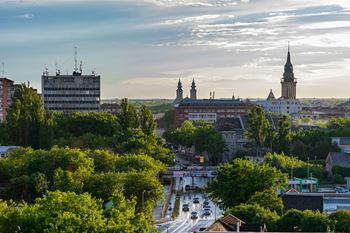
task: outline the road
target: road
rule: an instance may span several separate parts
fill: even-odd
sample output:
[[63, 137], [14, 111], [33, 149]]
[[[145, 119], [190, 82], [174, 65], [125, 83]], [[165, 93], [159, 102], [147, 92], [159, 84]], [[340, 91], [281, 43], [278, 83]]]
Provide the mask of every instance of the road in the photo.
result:
[[[208, 200], [211, 211], [211, 216], [203, 216], [203, 202], [208, 199], [205, 194], [200, 191], [194, 191], [192, 190], [187, 192], [183, 192], [180, 198], [180, 207], [179, 216], [174, 220], [157, 226], [158, 230], [163, 233], [182, 233], [198, 231], [201, 228], [208, 227], [216, 220], [214, 219], [222, 216], [222, 212], [212, 201]], [[193, 177], [184, 177], [181, 179], [176, 177], [176, 189], [181, 190], [185, 190], [185, 186], [189, 185], [192, 187], [198, 187], [200, 188], [204, 186], [208, 180], [208, 178]], [[184, 203], [189, 204], [190, 210], [186, 212], [181, 210]], [[198, 219], [191, 219], [191, 212], [194, 211], [198, 213]], [[200, 200], [198, 204], [193, 203], [194, 196]], [[171, 203], [172, 209], [175, 201], [175, 194], [172, 199]], [[170, 218], [170, 212], [168, 216]]]

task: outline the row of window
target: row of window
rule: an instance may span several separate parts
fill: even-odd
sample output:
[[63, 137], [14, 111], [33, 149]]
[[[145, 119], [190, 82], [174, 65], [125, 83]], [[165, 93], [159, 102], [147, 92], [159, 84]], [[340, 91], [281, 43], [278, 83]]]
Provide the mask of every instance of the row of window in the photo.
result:
[[98, 104], [101, 102], [97, 101], [46, 101], [45, 99], [45, 104], [80, 104], [87, 103]]
[[229, 112], [239, 112], [244, 113], [245, 111], [245, 109], [185, 109], [184, 112], [189, 112], [200, 113], [204, 112], [203, 113], [213, 112], [211, 113]]
[[44, 94], [44, 97], [100, 97], [100, 95], [98, 94]]
[[57, 90], [100, 90], [100, 88], [87, 87], [83, 87], [79, 88], [80, 87], [75, 88], [69, 87], [61, 87], [57, 88], [44, 88], [44, 91]]
[[80, 107], [82, 108], [76, 107], [72, 108], [66, 107], [57, 107], [55, 108], [50, 108], [51, 111], [81, 111], [88, 110], [86, 111], [93, 110], [99, 110], [99, 108], [88, 108]]

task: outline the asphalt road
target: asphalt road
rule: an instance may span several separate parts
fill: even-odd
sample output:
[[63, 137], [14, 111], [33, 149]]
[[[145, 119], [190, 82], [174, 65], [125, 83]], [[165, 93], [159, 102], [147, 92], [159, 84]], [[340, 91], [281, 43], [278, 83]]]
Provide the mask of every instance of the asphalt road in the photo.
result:
[[[157, 226], [158, 230], [163, 233], [182, 233], [198, 231], [200, 228], [209, 226], [216, 220], [214, 219], [222, 216], [222, 212], [212, 201], [208, 200], [211, 211], [211, 216], [203, 216], [203, 203], [207, 198], [204, 193], [200, 192], [189, 191], [182, 194], [180, 198], [180, 208], [179, 215], [176, 219], [163, 224]], [[181, 181], [178, 177], [176, 180], [178, 188], [181, 189], [181, 186], [185, 191], [185, 186], [189, 184], [192, 188], [192, 181], [194, 186], [202, 187], [208, 181], [207, 178], [199, 178], [195, 177], [193, 180], [191, 177], [184, 177]], [[190, 210], [186, 212], [181, 209], [184, 203], [189, 204]], [[198, 219], [191, 219], [191, 212], [194, 211], [198, 213]], [[200, 200], [198, 204], [193, 203], [194, 196]], [[173, 207], [175, 200], [175, 195], [171, 202]]]

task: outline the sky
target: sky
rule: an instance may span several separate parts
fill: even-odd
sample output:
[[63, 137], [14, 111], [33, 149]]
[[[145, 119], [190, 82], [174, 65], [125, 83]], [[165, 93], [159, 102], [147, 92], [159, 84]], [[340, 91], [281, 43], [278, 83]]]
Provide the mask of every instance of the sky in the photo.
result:
[[72, 73], [74, 64], [73, 47], [78, 46], [78, 59], [83, 61], [83, 72], [88, 74], [95, 70], [101, 77], [101, 95], [103, 99], [120, 98], [175, 98], [177, 82], [181, 78], [185, 96], [188, 95], [192, 79], [196, 80], [198, 98], [209, 98], [210, 92], [215, 91], [216, 98], [231, 98], [233, 94], [243, 98], [266, 98], [271, 88], [276, 96], [280, 96], [280, 80], [283, 74], [283, 67], [286, 61], [288, 40], [290, 41], [292, 61], [295, 75], [298, 79], [297, 96], [301, 98], [328, 98], [333, 97], [350, 98], [350, 0], [171, 0], [71, 0], [0, 0], [0, 58], [5, 62], [5, 75], [19, 83], [29, 81], [31, 85], [41, 91], [41, 74], [46, 67], [52, 75], [57, 67], [64, 73]]

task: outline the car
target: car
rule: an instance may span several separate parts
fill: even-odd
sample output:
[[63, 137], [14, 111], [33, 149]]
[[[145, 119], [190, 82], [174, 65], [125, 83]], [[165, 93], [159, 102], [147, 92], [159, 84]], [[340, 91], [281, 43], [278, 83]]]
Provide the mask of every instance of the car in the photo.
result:
[[197, 219], [198, 217], [198, 213], [194, 211], [192, 212], [191, 213], [191, 219]]
[[338, 185], [335, 189], [335, 192], [338, 193], [345, 193], [349, 192], [349, 190], [339, 186]]
[[205, 209], [203, 212], [203, 216], [210, 216], [211, 214], [211, 210], [209, 209]]
[[193, 203], [197, 204], [201, 203], [200, 202], [198, 197], [194, 197], [193, 199]]
[[212, 208], [208, 205], [205, 205], [204, 204], [203, 209], [209, 209]]
[[184, 212], [190, 211], [189, 210], [189, 204], [183, 204], [182, 209]]
[[209, 201], [207, 200], [206, 199], [203, 203], [204, 206], [209, 205]]
[[190, 191], [191, 190], [191, 186], [189, 185], [185, 185], [185, 191]]

